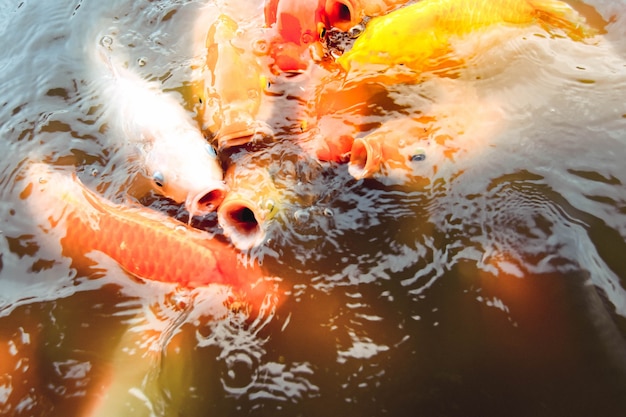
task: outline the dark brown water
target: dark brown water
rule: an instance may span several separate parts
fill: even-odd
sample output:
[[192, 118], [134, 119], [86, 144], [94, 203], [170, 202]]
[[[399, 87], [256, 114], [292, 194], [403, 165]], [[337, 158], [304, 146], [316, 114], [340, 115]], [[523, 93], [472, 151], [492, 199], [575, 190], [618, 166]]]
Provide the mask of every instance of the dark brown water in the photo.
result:
[[[108, 103], [101, 102], [87, 55], [103, 43], [145, 78], [158, 80], [190, 110], [194, 108], [192, 68], [202, 61], [193, 27], [201, 16], [214, 16], [215, 10], [237, 11], [245, 29], [262, 23], [261, 1], [207, 3], [188, 1], [94, 2], [0, 1], [0, 129], [1, 135], [0, 204], [0, 416], [27, 416], [622, 416], [626, 410], [626, 3], [619, 1], [572, 2], [598, 26], [608, 22], [605, 33], [587, 44], [547, 35], [539, 29], [512, 31], [453, 78], [428, 78], [415, 85], [375, 86], [375, 98], [361, 120], [348, 110], [341, 115], [363, 132], [381, 120], [418, 111], [440, 118], [444, 127], [471, 120], [472, 134], [462, 134], [450, 157], [432, 144], [424, 144], [425, 160], [414, 163], [413, 172], [355, 181], [344, 164], [320, 163], [304, 151], [316, 132], [314, 119], [302, 133], [311, 92], [324, 95], [324, 88], [308, 86], [304, 77], [281, 81], [270, 90], [262, 114], [277, 132], [275, 140], [224, 156], [225, 162], [268, 171], [280, 196], [278, 215], [267, 223], [267, 242], [250, 252], [279, 283], [285, 301], [251, 316], [223, 307], [221, 288], [187, 289], [133, 279], [102, 254], [93, 254], [97, 263], [90, 271], [76, 271], [24, 207], [19, 169], [28, 160], [41, 160], [78, 171], [88, 185], [114, 201], [125, 202], [129, 195], [186, 220], [186, 214], [170, 202], [142, 194], [146, 189], [134, 180], [137, 168], [103, 116]], [[213, 214], [195, 224], [223, 237]]]

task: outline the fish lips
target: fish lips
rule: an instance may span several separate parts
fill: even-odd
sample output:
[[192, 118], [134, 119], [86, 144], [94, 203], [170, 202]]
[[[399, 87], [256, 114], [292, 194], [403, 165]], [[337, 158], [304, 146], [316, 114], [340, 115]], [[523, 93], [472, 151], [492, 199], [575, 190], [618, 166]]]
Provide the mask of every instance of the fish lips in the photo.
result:
[[189, 193], [189, 194], [185, 202], [185, 207], [192, 216], [203, 216], [217, 210], [227, 194], [227, 186], [223, 181], [219, 181], [211, 181], [209, 185], [196, 193]]
[[215, 136], [218, 148], [221, 150], [233, 147], [244, 145], [251, 142], [265, 138], [273, 137], [274, 133], [271, 127], [265, 122], [254, 120], [248, 121], [238, 121], [222, 127], [218, 131]]

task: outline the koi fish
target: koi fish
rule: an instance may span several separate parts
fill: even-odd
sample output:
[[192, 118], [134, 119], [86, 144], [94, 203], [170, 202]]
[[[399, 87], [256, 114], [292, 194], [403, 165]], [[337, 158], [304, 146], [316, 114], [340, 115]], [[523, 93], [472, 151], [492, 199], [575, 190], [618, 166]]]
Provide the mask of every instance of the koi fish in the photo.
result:
[[469, 86], [463, 87], [457, 84], [450, 85], [453, 81], [445, 79], [437, 79], [431, 90], [439, 89], [437, 100], [430, 105], [427, 112], [420, 114], [396, 116], [383, 122], [378, 128], [363, 136], [354, 138], [348, 164], [348, 171], [355, 179], [376, 178], [387, 182], [433, 178], [435, 174], [461, 154], [466, 159], [488, 147], [490, 142], [503, 128], [505, 122], [502, 110], [496, 100], [479, 97], [475, 90]]
[[125, 68], [115, 65], [112, 60], [101, 51], [101, 57], [105, 62], [98, 62], [99, 70], [108, 69], [99, 80], [104, 84], [101, 93], [107, 104], [107, 116], [113, 125], [119, 126], [121, 135], [126, 144], [134, 146], [140, 156], [141, 165], [145, 176], [151, 179], [154, 187], [159, 193], [179, 203], [183, 203], [191, 215], [203, 215], [215, 210], [223, 198], [226, 190], [223, 180], [223, 172], [215, 151], [205, 139], [191, 117], [178, 101], [169, 95], [160, 91], [158, 87]]
[[278, 213], [280, 202], [280, 197], [272, 179], [266, 169], [259, 168], [240, 160], [229, 168], [226, 173], [225, 178], [229, 187], [229, 191], [217, 211], [218, 221], [224, 232], [238, 249], [246, 250], [259, 245], [263, 242], [266, 236], [267, 221], [274, 217]]
[[[225, 15], [221, 15], [209, 29], [206, 39], [207, 52], [204, 90], [200, 95], [203, 100], [204, 109], [203, 120], [207, 129], [215, 132], [215, 138], [220, 149], [242, 145], [248, 142], [257, 134], [271, 135], [271, 129], [267, 124], [256, 119], [267, 82], [260, 66], [251, 52], [235, 47], [233, 42], [237, 35], [238, 25], [233, 19]], [[209, 106], [209, 102], [215, 103], [213, 107]]]
[[110, 202], [85, 187], [76, 176], [64, 173], [42, 163], [32, 163], [25, 171], [26, 185], [20, 196], [28, 205], [33, 216], [40, 220], [42, 229], [48, 233], [52, 230], [60, 230], [65, 233], [61, 239], [62, 253], [79, 266], [86, 260], [87, 252], [100, 251], [118, 263], [125, 271], [140, 278], [195, 287], [214, 283], [232, 286], [236, 290], [246, 291], [264, 274], [257, 264], [246, 266], [242, 265], [232, 247], [213, 238], [211, 234], [190, 227], [166, 215], [141, 207], [128, 207]]
[[265, 17], [266, 25], [273, 28], [274, 33], [270, 43], [270, 55], [274, 58], [275, 64], [282, 72], [296, 72], [305, 70], [311, 60], [311, 47], [315, 56], [322, 56], [322, 45], [320, 41], [324, 39], [326, 33], [331, 27], [346, 31], [361, 22], [365, 16], [374, 16], [386, 13], [400, 4], [406, 3], [407, 0], [317, 0], [306, 1], [300, 0], [268, 0], [265, 7]]
[[322, 79], [322, 87], [320, 91], [316, 91], [315, 98], [311, 100], [316, 105], [311, 124], [307, 120], [306, 127], [311, 126], [312, 135], [308, 139], [300, 143], [303, 149], [313, 156], [322, 161], [345, 162], [349, 155], [354, 139], [362, 125], [367, 123], [367, 117], [381, 106], [371, 106], [372, 101], [377, 100], [386, 92], [385, 87], [379, 84], [363, 83], [358, 83], [348, 86], [343, 85], [343, 80], [331, 79]]
[[517, 25], [526, 25], [539, 24], [548, 30], [561, 29], [574, 40], [579, 40], [593, 35], [593, 31], [585, 22], [584, 18], [566, 3], [558, 0], [421, 0], [421, 1], [396, 10], [386, 15], [374, 18], [369, 22], [361, 35], [354, 43], [351, 49], [336, 60], [347, 72], [356, 67], [377, 64], [387, 66], [397, 66], [402, 65], [416, 71], [425, 71], [439, 64], [438, 59], [451, 51], [451, 43], [455, 37], [460, 37], [498, 24]]

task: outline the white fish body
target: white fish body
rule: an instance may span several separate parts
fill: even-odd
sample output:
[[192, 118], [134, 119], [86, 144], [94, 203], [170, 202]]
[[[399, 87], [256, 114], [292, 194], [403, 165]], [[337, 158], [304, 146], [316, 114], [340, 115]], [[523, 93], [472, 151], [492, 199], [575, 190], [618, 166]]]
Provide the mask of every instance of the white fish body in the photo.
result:
[[191, 116], [173, 96], [160, 90], [157, 85], [142, 78], [128, 69], [115, 64], [110, 57], [101, 50], [100, 61], [96, 63], [102, 67], [104, 85], [100, 93], [107, 108], [107, 116], [112, 124], [119, 126], [113, 133], [125, 136], [117, 139], [138, 149], [144, 175], [151, 179], [156, 190], [165, 196], [179, 203], [184, 203], [191, 215], [202, 215], [216, 209], [224, 198], [226, 187], [223, 181], [223, 172], [215, 151], [206, 140]]

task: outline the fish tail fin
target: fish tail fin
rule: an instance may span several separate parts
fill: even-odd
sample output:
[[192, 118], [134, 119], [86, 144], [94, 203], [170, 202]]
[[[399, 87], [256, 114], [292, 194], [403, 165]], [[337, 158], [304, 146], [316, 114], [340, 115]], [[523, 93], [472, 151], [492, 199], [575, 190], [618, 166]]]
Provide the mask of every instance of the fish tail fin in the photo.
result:
[[539, 21], [549, 29], [558, 28], [566, 32], [567, 35], [574, 40], [580, 40], [594, 36], [597, 32], [587, 23], [586, 19], [567, 3], [559, 0], [527, 0], [534, 10]]

